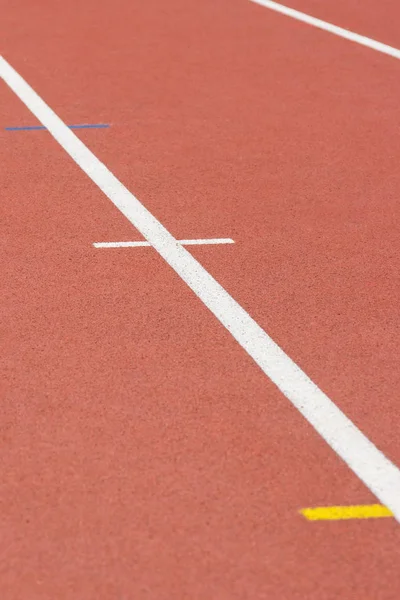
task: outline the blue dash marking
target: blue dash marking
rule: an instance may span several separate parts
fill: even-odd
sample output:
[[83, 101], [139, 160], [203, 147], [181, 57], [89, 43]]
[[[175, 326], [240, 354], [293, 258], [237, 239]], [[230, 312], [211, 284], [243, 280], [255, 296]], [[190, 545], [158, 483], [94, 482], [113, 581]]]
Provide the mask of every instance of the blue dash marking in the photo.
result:
[[29, 127], [5, 127], [5, 130], [11, 131], [22, 130], [35, 130], [46, 129], [45, 127], [39, 126], [31, 126]]
[[[67, 126], [71, 129], [95, 129], [108, 128], [111, 126], [108, 124], [76, 124]], [[21, 127], [5, 127], [4, 129], [8, 131], [19, 131], [42, 130], [46, 130], [45, 126], [25, 126]]]

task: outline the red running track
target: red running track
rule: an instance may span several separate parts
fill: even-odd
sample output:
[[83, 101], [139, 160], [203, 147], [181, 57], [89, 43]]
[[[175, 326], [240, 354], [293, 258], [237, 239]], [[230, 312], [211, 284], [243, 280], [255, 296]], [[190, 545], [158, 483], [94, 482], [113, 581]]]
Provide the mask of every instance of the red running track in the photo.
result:
[[[330, 600], [341, 598], [397, 600], [400, 594], [399, 531], [394, 519], [321, 523], [306, 523], [297, 511], [304, 506], [374, 503], [374, 497], [266, 378], [161, 258], [150, 249], [96, 250], [92, 242], [140, 239], [139, 235], [46, 132], [1, 131], [3, 238], [3, 384], [0, 589], [5, 600], [247, 599]], [[148, 2], [29, 3], [21, 0], [3, 6], [1, 28], [4, 55], [65, 122], [110, 122], [112, 128], [77, 133], [177, 238], [232, 237], [236, 245], [190, 248], [194, 255], [386, 455], [400, 464], [398, 392], [400, 380], [397, 348], [399, 336], [399, 219], [398, 134], [399, 62], [241, 0]], [[396, 46], [392, 27], [397, 8], [378, 26], [371, 7], [358, 30], [355, 11], [350, 23], [337, 3], [318, 16]], [[11, 91], [1, 86], [2, 127], [35, 124], [32, 116]], [[310, 13], [311, 2], [297, 1], [296, 8]]]

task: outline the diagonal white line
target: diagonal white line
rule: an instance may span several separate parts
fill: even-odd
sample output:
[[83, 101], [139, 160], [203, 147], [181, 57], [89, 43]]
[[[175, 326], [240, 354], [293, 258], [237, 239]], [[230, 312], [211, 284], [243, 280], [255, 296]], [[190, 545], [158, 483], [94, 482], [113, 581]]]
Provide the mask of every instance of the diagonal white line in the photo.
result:
[[391, 510], [395, 518], [400, 522], [400, 470], [371, 442], [292, 360], [230, 295], [83, 143], [9, 64], [0, 56], [0, 75], [8, 85], [79, 166], [159, 253], [252, 358], [260, 368], [274, 383], [332, 448], [385, 506]]
[[[92, 244], [96, 248], [115, 248], [138, 247], [145, 247], [151, 246], [150, 242], [146, 241], [124, 241], [120, 242], [97, 242]], [[208, 245], [229, 244], [233, 244], [234, 240], [227, 238], [206, 238], [204, 239], [190, 239], [178, 240], [176, 241], [182, 245]]]
[[264, 7], [315, 27], [364, 46], [395, 58], [400, 59], [400, 50], [362, 35], [353, 32], [338, 26], [329, 23], [322, 20], [288, 7], [272, 0], [251, 0], [251, 1]]

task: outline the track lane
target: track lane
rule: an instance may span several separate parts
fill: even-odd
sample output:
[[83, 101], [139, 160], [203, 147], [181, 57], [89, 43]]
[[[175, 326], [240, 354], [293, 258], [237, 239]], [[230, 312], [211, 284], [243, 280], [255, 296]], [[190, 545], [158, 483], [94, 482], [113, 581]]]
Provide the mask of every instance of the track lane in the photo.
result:
[[[117, 467], [119, 457], [112, 460], [105, 457], [114, 455], [117, 439], [122, 447], [124, 430], [120, 424], [126, 419], [116, 417], [114, 420], [106, 407], [104, 417], [98, 417], [98, 394], [105, 393], [103, 406], [107, 407], [107, 399], [114, 392], [117, 379], [111, 368], [117, 363], [120, 366], [121, 354], [118, 352], [108, 366], [102, 349], [87, 363], [87, 355], [84, 362], [80, 360], [82, 348], [93, 348], [97, 339], [96, 332], [105, 330], [102, 327], [105, 314], [115, 311], [115, 298], [118, 297], [118, 289], [122, 290], [119, 297], [126, 308], [117, 318], [118, 324], [110, 335], [111, 339], [126, 339], [126, 348], [130, 349], [123, 366], [125, 373], [131, 373], [132, 364], [135, 363], [135, 354], [130, 354], [134, 330], [123, 331], [132, 314], [136, 314], [140, 324], [141, 320], [150, 324], [153, 322], [149, 305], [148, 310], [141, 318], [137, 315], [138, 306], [143, 307], [148, 302], [151, 289], [142, 290], [141, 300], [134, 302], [130, 297], [132, 291], [132, 281], [126, 282], [126, 274], [132, 270], [132, 261], [135, 260], [135, 275], [137, 274], [138, 263], [142, 265], [143, 276], [139, 278], [141, 286], [149, 271], [156, 272], [162, 267], [154, 258], [149, 259], [147, 251], [143, 250], [140, 260], [130, 253], [123, 258], [109, 255], [105, 261], [110, 265], [105, 270], [103, 257], [99, 271], [92, 272], [92, 267], [86, 262], [86, 270], [91, 272], [91, 289], [82, 288], [81, 294], [72, 299], [73, 314], [79, 315], [78, 308], [82, 302], [84, 306], [88, 298], [94, 298], [101, 282], [98, 277], [103, 277], [107, 285], [115, 278], [117, 281], [112, 291], [103, 289], [104, 299], [95, 312], [97, 320], [93, 323], [93, 329], [88, 334], [80, 333], [80, 326], [85, 322], [77, 318], [75, 326], [77, 339], [70, 342], [63, 341], [62, 356], [75, 356], [73, 362], [80, 369], [84, 363], [84, 384], [88, 386], [86, 410], [82, 413], [73, 406], [65, 417], [65, 405], [54, 415], [50, 424], [45, 425], [44, 440], [47, 442], [37, 454], [38, 464], [45, 465], [51, 456], [50, 463], [53, 468], [45, 473], [44, 479], [35, 478], [35, 470], [31, 479], [29, 476], [26, 491], [29, 498], [29, 493], [39, 481], [43, 484], [37, 490], [39, 501], [35, 506], [34, 526], [28, 538], [35, 548], [34, 540], [42, 523], [43, 531], [47, 526], [47, 542], [42, 539], [37, 540], [39, 551], [44, 545], [48, 549], [37, 553], [37, 559], [28, 558], [26, 554], [22, 558], [28, 559], [28, 564], [33, 565], [32, 572], [38, 569], [43, 573], [43, 565], [49, 560], [54, 573], [60, 572], [58, 579], [43, 574], [42, 579], [46, 586], [55, 586], [50, 590], [60, 593], [67, 588], [76, 594], [81, 593], [86, 584], [86, 595], [93, 593], [93, 584], [84, 582], [84, 572], [94, 563], [96, 566], [92, 572], [107, 568], [110, 580], [105, 575], [101, 580], [102, 590], [106, 599], [116, 591], [116, 581], [123, 581], [124, 589], [130, 591], [129, 568], [132, 568], [132, 561], [126, 567], [113, 563], [110, 568], [110, 557], [114, 556], [112, 548], [127, 548], [125, 555], [134, 558], [139, 546], [142, 551], [137, 560], [136, 582], [140, 591], [140, 585], [151, 586], [154, 597], [171, 597], [171, 593], [193, 594], [193, 590], [198, 590], [199, 597], [206, 596], [212, 591], [223, 594], [222, 590], [228, 590], [232, 597], [246, 597], [250, 585], [253, 586], [253, 594], [274, 593], [274, 591], [283, 589], [289, 598], [304, 597], [305, 594], [312, 598], [312, 593], [319, 593], [318, 597], [335, 597], [334, 594], [345, 594], [352, 580], [363, 595], [372, 590], [377, 594], [382, 590], [379, 575], [382, 569], [392, 569], [394, 573], [396, 564], [395, 545], [397, 537], [392, 524], [369, 523], [367, 535], [364, 528], [361, 533], [358, 523], [346, 528], [346, 535], [342, 529], [324, 528], [322, 535], [320, 530], [306, 528], [290, 513], [292, 502], [298, 502], [304, 505], [310, 504], [310, 495], [318, 503], [343, 503], [344, 499], [350, 503], [356, 500], [368, 502], [372, 500], [353, 479], [347, 476], [328, 451], [316, 450], [314, 437], [311, 438], [308, 453], [301, 455], [302, 460], [292, 464], [292, 453], [297, 454], [298, 448], [307, 448], [307, 435], [296, 419], [293, 427], [293, 436], [301, 436], [290, 451], [290, 468], [282, 472], [277, 482], [275, 472], [266, 469], [262, 458], [262, 481], [276, 481], [276, 502], [271, 498], [271, 511], [276, 511], [277, 502], [282, 502], [282, 490], [285, 490], [285, 502], [287, 501], [290, 508], [286, 507], [282, 514], [287, 524], [289, 512], [293, 519], [288, 538], [282, 537], [281, 522], [277, 520], [276, 527], [280, 532], [276, 538], [272, 521], [266, 526], [265, 488], [259, 488], [261, 471], [253, 454], [260, 452], [260, 456], [277, 455], [277, 444], [269, 440], [267, 449], [260, 440], [270, 426], [274, 436], [292, 421], [286, 410], [282, 408], [284, 403], [273, 395], [268, 402], [268, 411], [276, 405], [276, 418], [271, 425], [271, 414], [265, 410], [265, 387], [259, 389], [254, 380], [257, 378], [252, 374], [245, 374], [246, 370], [235, 353], [229, 355], [229, 362], [240, 366], [238, 370], [244, 376], [244, 383], [239, 383], [239, 378], [234, 382], [226, 382], [226, 402], [224, 390], [223, 397], [219, 402], [230, 407], [221, 407], [215, 417], [216, 423], [209, 425], [210, 434], [205, 441], [204, 426], [200, 432], [190, 428], [190, 441], [183, 444], [181, 438], [176, 441], [176, 454], [171, 457], [182, 460], [182, 448], [194, 448], [192, 461], [191, 457], [185, 457], [183, 469], [184, 476], [180, 476], [176, 482], [176, 469], [173, 459], [163, 468], [171, 471], [171, 476], [177, 487], [177, 496], [180, 497], [191, 485], [196, 491], [186, 506], [188, 518], [198, 519], [192, 523], [186, 520], [179, 531], [182, 515], [175, 507], [176, 496], [167, 504], [167, 509], [160, 513], [159, 518], [153, 517], [160, 508], [160, 502], [153, 499], [154, 491], [164, 490], [158, 477], [149, 481], [143, 473], [149, 460], [154, 460], [155, 473], [160, 472], [159, 465], [165, 465], [165, 443], [155, 458], [154, 444], [146, 451], [139, 469], [143, 483], [134, 482], [141, 489], [149, 485], [149, 490], [140, 491], [139, 498], [129, 510], [127, 508], [128, 501], [132, 502], [129, 485], [126, 481], [126, 474], [135, 470], [136, 464], [131, 462], [129, 444], [124, 455], [126, 462], [121, 475]], [[215, 188], [224, 188], [220, 196], [214, 195], [208, 198], [209, 204], [204, 203], [208, 213], [201, 221], [197, 217], [203, 209], [200, 200], [207, 202], [207, 198], [198, 192], [195, 195], [196, 182], [200, 186], [202, 169], [207, 173], [212, 171], [212, 163], [221, 158], [228, 145], [220, 144], [220, 153], [212, 156], [212, 160], [206, 161], [206, 141], [204, 141], [204, 152], [200, 154], [202, 160], [200, 169], [194, 171], [198, 177], [193, 184], [187, 173], [193, 173], [193, 168], [200, 155], [190, 145], [191, 155], [185, 163], [185, 156], [181, 156], [184, 167], [174, 180], [176, 189], [167, 189], [165, 185], [176, 161], [176, 152], [182, 153], [182, 141], [189, 142], [192, 137], [176, 136], [176, 120], [169, 123], [164, 130], [164, 124], [154, 119], [160, 128], [156, 132], [158, 135], [168, 132], [176, 144], [175, 154], [167, 154], [166, 147], [161, 140], [158, 145], [150, 148], [157, 151], [156, 160], [145, 153], [144, 160], [138, 165], [125, 154], [122, 165], [116, 167], [126, 172], [126, 178], [141, 174], [145, 177], [137, 176], [144, 190], [147, 187], [149, 199], [157, 209], [159, 217], [163, 209], [167, 220], [170, 219], [171, 227], [182, 228], [182, 237], [190, 237], [187, 230], [191, 225], [196, 230], [195, 236], [204, 235], [198, 228], [212, 228], [226, 223], [227, 218], [240, 231], [244, 231], [240, 223], [243, 207], [239, 203], [236, 218], [231, 218], [227, 204], [221, 206], [221, 221], [217, 221], [210, 208], [223, 201], [221, 197], [228, 189], [227, 184], [221, 186], [221, 180], [217, 179]], [[215, 355], [209, 354], [210, 363], [207, 362], [201, 368], [201, 373], [196, 375], [193, 365], [200, 360], [204, 361], [204, 353], [193, 350], [193, 323], [198, 321], [197, 310], [185, 294], [183, 298], [173, 285], [167, 296], [174, 300], [169, 308], [162, 307], [168, 311], [166, 321], [169, 322], [162, 336], [168, 343], [162, 344], [156, 354], [158, 360], [153, 360], [155, 356], [153, 341], [155, 334], [148, 346], [147, 372], [152, 379], [154, 376], [154, 362], [161, 366], [159, 380], [164, 395], [169, 398], [185, 391], [185, 384], [193, 395], [193, 382], [203, 381], [211, 369], [220, 364], [221, 347], [227, 349], [225, 340], [215, 349]], [[261, 243], [253, 246], [245, 259], [239, 258], [242, 262], [238, 264], [237, 247], [225, 248], [223, 256], [219, 251], [218, 259], [210, 249], [195, 249], [196, 255], [209, 264], [213, 273], [220, 270], [221, 276], [227, 277], [227, 271], [237, 287], [237, 293], [254, 285], [252, 273], [240, 284], [240, 278], [245, 272], [253, 249], [260, 251]], [[91, 219], [99, 208], [99, 197], [81, 206], [86, 209], [79, 214], [79, 231], [85, 230], [91, 233], [99, 225], [105, 231], [109, 240], [108, 227], [112, 226], [120, 240], [124, 220], [118, 217], [103, 204], [97, 223], [93, 224]], [[209, 479], [214, 461], [223, 454], [223, 447], [234, 453], [232, 472], [234, 473], [226, 484], [226, 494], [218, 491], [216, 504], [210, 501], [213, 498], [213, 483]], [[69, 490], [68, 503], [81, 507], [72, 513], [69, 511], [65, 518], [65, 505], [56, 506], [56, 501], [50, 514], [55, 517], [54, 526], [49, 527], [48, 522], [42, 520], [41, 511], [43, 506], [49, 506], [46, 490], [50, 490], [50, 497], [56, 499], [59, 493], [59, 484], [53, 479], [53, 472], [66, 470], [65, 489]], [[41, 161], [38, 161], [38, 176], [33, 178], [36, 185], [29, 188], [29, 179], [21, 181], [20, 197], [26, 196], [29, 204], [28, 189], [36, 189], [37, 183], [44, 178], [40, 165], [46, 163], [48, 173], [57, 172], [59, 178], [62, 172], [62, 181], [76, 180], [71, 174], [69, 177], [62, 158], [52, 169], [48, 158], [52, 152], [46, 144], [46, 151]], [[48, 331], [50, 346], [44, 358], [50, 359], [49, 365], [42, 366], [43, 372], [41, 373], [40, 365], [44, 363], [33, 363], [41, 374], [39, 383], [42, 384], [48, 380], [49, 375], [61, 373], [50, 360], [58, 358], [57, 337], [53, 338], [51, 330]], [[75, 523], [75, 545], [73, 544], [69, 560], [70, 570], [62, 562], [62, 541], [67, 532], [61, 526], [63, 513], [65, 519], [69, 518]], [[69, 198], [90, 198], [90, 192], [85, 188], [70, 189], [68, 187], [62, 192], [63, 202], [58, 204], [70, 204], [71, 231], [76, 231], [76, 210]], [[248, 473], [253, 471], [249, 464], [254, 465], [254, 480], [247, 485], [242, 498], [234, 502], [231, 512], [223, 520], [222, 516], [226, 512], [226, 503], [224, 499], [233, 488], [238, 495], [237, 485], [243, 486], [243, 481], [248, 479]], [[209, 525], [210, 512], [198, 506], [199, 464], [207, 465], [206, 506], [213, 506], [211, 513], [214, 519]], [[143, 516], [143, 523], [137, 525], [135, 520], [137, 536], [142, 541], [137, 546], [131, 538], [134, 532], [122, 534], [122, 522], [125, 522], [129, 514], [139, 514]], [[127, 388], [121, 389], [116, 401], [119, 406], [130, 407], [132, 403], [132, 396], [124, 397], [126, 391], [129, 392], [133, 383], [129, 375], [120, 378]], [[166, 543], [169, 551], [164, 563], [160, 553], [154, 551], [154, 543], [148, 541], [149, 522], [155, 519], [156, 546], [165, 548]], [[179, 407], [173, 416], [169, 416], [172, 425], [178, 412], [182, 415], [181, 430], [186, 430], [190, 420], [182, 407], [187, 403], [187, 395], [176, 401], [175, 407]], [[151, 435], [153, 441], [170, 411], [169, 407], [161, 406], [157, 413]], [[65, 254], [56, 261], [54, 251], [50, 253], [47, 265], [55, 277], [58, 271], [65, 269]], [[170, 346], [181, 349], [180, 357], [188, 355], [188, 362], [182, 363], [171, 362], [165, 358], [166, 348]], [[159, 286], [154, 291], [152, 306], [159, 301], [159, 296], [169, 290], [167, 279], [161, 276]], [[24, 444], [21, 438], [16, 440], [16, 446], [29, 447], [37, 435], [33, 425], [26, 427], [29, 432]], [[116, 162], [115, 149], [107, 146], [103, 138], [96, 138], [96, 151], [113, 154]], [[102, 441], [100, 466], [96, 472], [95, 465], [99, 455], [98, 441], [95, 439], [98, 431], [103, 431], [105, 438], [109, 440], [107, 445]], [[68, 472], [68, 465], [71, 462], [71, 453], [76, 452], [86, 458], [76, 466], [73, 473]], [[23, 503], [17, 506], [12, 515], [21, 528], [22, 517], [28, 506]], [[193, 552], [186, 544], [187, 539], [193, 539], [193, 532], [199, 534], [197, 552], [191, 558], [187, 558]], [[178, 331], [182, 337], [182, 330], [189, 323], [188, 339], [182, 347], [171, 331]], [[30, 546], [24, 546], [23, 535], [27, 533], [27, 528], [22, 529], [14, 560], [21, 560], [21, 547], [25, 547], [25, 553]], [[75, 270], [66, 270], [75, 291], [77, 281], [83, 286], [82, 275], [76, 274]], [[299, 565], [299, 555], [304, 562], [302, 548], [317, 548], [307, 558], [307, 576], [302, 575], [306, 570], [303, 562]], [[179, 569], [176, 567], [183, 559], [182, 547], [185, 548], [187, 572], [179, 581]], [[49, 228], [48, 210], [43, 210], [41, 233], [45, 236]], [[368, 574], [361, 572], [359, 576], [354, 574], [354, 566], [361, 559], [363, 564], [368, 564]], [[178, 321], [171, 306], [187, 306], [189, 314], [184, 313]], [[106, 507], [115, 507], [113, 514], [116, 514], [108, 528], [105, 524]], [[201, 331], [196, 339], [216, 339], [213, 325], [212, 330]], [[181, 203], [178, 224], [173, 205], [174, 191]], [[215, 473], [216, 481], [224, 481], [225, 466], [220, 464]], [[71, 262], [82, 264], [82, 255], [71, 248]], [[241, 408], [248, 389], [252, 390], [251, 407]], [[13, 585], [28, 585], [28, 582], [33, 583], [27, 570], [21, 584], [11, 581], [10, 593]], [[41, 265], [44, 248], [36, 246], [35, 262]], [[50, 390], [52, 385], [59, 394], [62, 380], [50, 377]], [[164, 373], [173, 373], [173, 385], [165, 387]], [[136, 439], [143, 439], [146, 430], [144, 424], [146, 419], [137, 415], [137, 421], [141, 421], [143, 429]], [[119, 145], [124, 138], [127, 143], [125, 148], [131, 143], [129, 135], [119, 130]], [[63, 423], [66, 420], [65, 431], [54, 433], [54, 423]], [[55, 315], [66, 308], [61, 301], [54, 301]], [[283, 234], [276, 239], [277, 255], [285, 248], [282, 248]], [[261, 212], [259, 224], [254, 226], [261, 240], [263, 228], [259, 226], [264, 223]], [[151, 327], [158, 337], [164, 330], [160, 329], [159, 319], [156, 319], [155, 327]], [[221, 435], [221, 414], [225, 419], [231, 419]], [[39, 281], [43, 286], [49, 284], [46, 269]], [[91, 420], [96, 434], [87, 437], [88, 424]], [[99, 375], [99, 368], [104, 369], [103, 375], [96, 384], [93, 381], [93, 374]], [[17, 322], [25, 308], [16, 307], [15, 319]], [[237, 471], [237, 463], [242, 464], [243, 458], [249, 456], [242, 471]], [[223, 375], [218, 371], [212, 385], [222, 381]], [[227, 559], [234, 561], [236, 572], [229, 570]], [[271, 567], [267, 574], [265, 570], [265, 557], [268, 556]], [[381, 557], [376, 557], [373, 544], [379, 544]], [[198, 207], [195, 217], [187, 215], [197, 203]], [[298, 242], [289, 255], [292, 258], [296, 250], [304, 246]], [[28, 327], [32, 320], [31, 313], [27, 322], [21, 323], [21, 329]], [[252, 423], [258, 433], [255, 435], [257, 443], [254, 442], [250, 423]], [[74, 431], [81, 440], [68, 445], [68, 439], [74, 440]], [[203, 451], [203, 445], [212, 445], [213, 453]], [[255, 556], [249, 544], [254, 543], [260, 556]], [[211, 395], [220, 397], [221, 387], [215, 388]], [[244, 244], [251, 237], [247, 228], [243, 237]], [[239, 512], [239, 528], [231, 530]], [[204, 400], [199, 398], [196, 409], [190, 409], [192, 416]], [[165, 565], [158, 577], [153, 576], [161, 564]], [[236, 186], [240, 186], [240, 176], [244, 172], [236, 173]], [[254, 296], [245, 298], [246, 302], [256, 300], [257, 291], [254, 291]], [[102, 476], [110, 483], [107, 487], [101, 487]], [[344, 575], [340, 582], [336, 580], [337, 569]], [[25, 474], [32, 465], [22, 465], [22, 473]], [[255, 537], [246, 533], [253, 528], [258, 532]], [[215, 232], [212, 234], [231, 235], [231, 231]], [[185, 192], [184, 186], [192, 186], [192, 194]], [[29, 165], [32, 162], [32, 146], [28, 153]], [[281, 314], [280, 326], [284, 327], [284, 309]], [[151, 169], [157, 167], [157, 177], [151, 176]], [[322, 575], [324, 578], [322, 589], [317, 587]], [[109, 473], [116, 471], [119, 475], [113, 480]], [[246, 127], [243, 127], [243, 137], [239, 137], [240, 141], [245, 140]], [[75, 241], [82, 252], [82, 239]], [[144, 139], [142, 141], [142, 153], [144, 147], [150, 153]], [[276, 549], [280, 545], [286, 551], [282, 554]], [[166, 572], [172, 572], [174, 575], [169, 581]], [[293, 480], [292, 472], [302, 473]], [[232, 173], [230, 169], [226, 171], [227, 181]], [[265, 294], [263, 295], [263, 304], [260, 309], [265, 310]], [[310, 352], [315, 350], [315, 340], [311, 344]], [[37, 413], [33, 411], [29, 418], [34, 420]], [[240, 540], [241, 546], [233, 540], [233, 535]], [[91, 235], [87, 235], [85, 242], [91, 243]], [[135, 386], [140, 375], [135, 371]], [[41, 200], [38, 194], [36, 206], [40, 206]], [[121, 490], [121, 496], [116, 495], [115, 488]], [[68, 401], [74, 404], [74, 393]], [[268, 259], [270, 268], [271, 260], [268, 254], [263, 260]], [[70, 326], [66, 314], [63, 321]], [[89, 493], [84, 486], [84, 482], [88, 482]], [[293, 581], [285, 581], [289, 573]], [[89, 548], [84, 541], [89, 536]], [[386, 593], [396, 593], [396, 587]], [[66, 455], [62, 454], [62, 449], [67, 447]], [[99, 496], [105, 500], [98, 505]], [[260, 270], [265, 277], [270, 273]], [[293, 554], [288, 550], [293, 543]], [[280, 298], [277, 290], [276, 305]], [[249, 447], [250, 455], [246, 454], [246, 447]], [[327, 544], [327, 531], [329, 531], [329, 544]], [[265, 545], [268, 538], [269, 553]], [[207, 326], [201, 317], [202, 327]], [[232, 417], [232, 405], [236, 406]], [[84, 527], [78, 524], [82, 522], [82, 510]], [[336, 556], [335, 562], [332, 561], [332, 554]], [[238, 437], [242, 440], [236, 447]], [[354, 544], [354, 535], [359, 540]], [[145, 387], [145, 398], [149, 390]], [[232, 160], [236, 153], [231, 151]], [[224, 522], [221, 535], [221, 521]], [[178, 533], [171, 531], [178, 527]], [[60, 548], [54, 557], [54, 550]], [[170, 443], [167, 433], [165, 440]], [[93, 498], [90, 505], [88, 496]], [[146, 267], [142, 261], [146, 257]], [[192, 374], [188, 381], [188, 371]], [[125, 408], [130, 416], [130, 408]], [[200, 126], [197, 131], [200, 139]], [[256, 266], [260, 269], [262, 261]], [[170, 113], [176, 119], [174, 111]], [[160, 200], [160, 191], [164, 190]], [[279, 275], [273, 281], [279, 281]], [[331, 332], [327, 341], [331, 341]], [[222, 448], [220, 438], [224, 440]], [[17, 463], [11, 462], [11, 468]], [[309, 470], [312, 462], [312, 474]], [[164, 495], [161, 495], [165, 507]], [[148, 548], [148, 554], [142, 550]], [[316, 271], [321, 266], [316, 264]], [[15, 210], [14, 204], [9, 208]], [[296, 272], [290, 271], [292, 277]], [[332, 497], [337, 493], [338, 499]], [[246, 555], [244, 547], [250, 554]], [[91, 103], [85, 98], [88, 106]], [[288, 448], [283, 449], [286, 455]], [[31, 223], [35, 223], [35, 215]], [[333, 355], [336, 348], [331, 349]], [[294, 489], [292, 497], [291, 485]], [[98, 99], [93, 99], [93, 105]], [[133, 170], [133, 164], [138, 173]], [[233, 193], [227, 199], [232, 199]], [[238, 428], [244, 432], [238, 433]], [[235, 196], [239, 193], [236, 188]], [[47, 184], [43, 188], [46, 192]], [[205, 420], [209, 422], [209, 415]], [[101, 581], [93, 577], [96, 582]], [[312, 576], [309, 573], [314, 569]], [[87, 219], [82, 214], [87, 214]], [[261, 448], [256, 447], [261, 443]], [[55, 186], [58, 195], [58, 187]]]

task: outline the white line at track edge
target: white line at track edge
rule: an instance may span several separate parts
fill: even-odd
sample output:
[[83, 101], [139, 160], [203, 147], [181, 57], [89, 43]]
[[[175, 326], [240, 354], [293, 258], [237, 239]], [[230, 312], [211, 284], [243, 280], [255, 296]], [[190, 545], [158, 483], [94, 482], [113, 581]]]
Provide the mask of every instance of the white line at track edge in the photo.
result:
[[358, 477], [393, 514], [400, 523], [400, 471], [345, 415], [285, 353], [232, 297], [81, 141], [38, 95], [4, 58], [0, 57], [0, 76], [78, 165], [157, 251], [208, 308], [256, 363]]
[[251, 0], [252, 2], [274, 11], [285, 15], [294, 19], [308, 24], [338, 36], [398, 59], [400, 59], [400, 50], [367, 37], [329, 23], [276, 2], [272, 0]]

